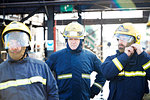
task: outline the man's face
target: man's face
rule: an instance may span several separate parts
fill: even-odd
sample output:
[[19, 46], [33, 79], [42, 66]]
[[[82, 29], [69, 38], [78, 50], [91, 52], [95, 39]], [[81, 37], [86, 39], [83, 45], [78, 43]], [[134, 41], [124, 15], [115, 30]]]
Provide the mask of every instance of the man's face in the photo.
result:
[[118, 42], [118, 48], [120, 52], [124, 52], [126, 45], [127, 47], [127, 42], [119, 39]]
[[118, 48], [120, 52], [124, 52], [125, 48], [126, 47], [127, 47], [134, 43], [134, 39], [130, 39], [129, 41], [128, 37], [124, 36], [120, 36], [118, 40]]
[[68, 38], [68, 43], [69, 47], [73, 50], [76, 50], [80, 43], [80, 39], [72, 38]]
[[10, 44], [11, 42], [11, 45], [8, 49], [9, 56], [14, 60], [16, 60], [16, 61], [21, 59], [23, 56], [25, 52], [26, 48], [27, 47], [21, 47], [19, 43], [17, 41], [13, 40], [11, 40]]

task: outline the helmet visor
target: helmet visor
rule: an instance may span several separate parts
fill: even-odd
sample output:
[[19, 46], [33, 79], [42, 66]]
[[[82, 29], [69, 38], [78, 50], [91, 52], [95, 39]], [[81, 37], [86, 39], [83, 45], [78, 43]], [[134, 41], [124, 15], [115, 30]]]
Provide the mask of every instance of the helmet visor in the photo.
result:
[[67, 31], [63, 34], [65, 38], [72, 38], [83, 39], [84, 37], [84, 36], [83, 32], [79, 32], [71, 31]]
[[20, 47], [24, 47], [29, 46], [29, 35], [28, 37], [27, 33], [24, 32], [14, 31], [12, 32], [7, 33], [4, 37], [5, 45], [5, 49], [14, 48]]
[[121, 40], [127, 42], [128, 43], [135, 42], [135, 38], [133, 36], [122, 34], [115, 34], [115, 38], [116, 36], [117, 40]]

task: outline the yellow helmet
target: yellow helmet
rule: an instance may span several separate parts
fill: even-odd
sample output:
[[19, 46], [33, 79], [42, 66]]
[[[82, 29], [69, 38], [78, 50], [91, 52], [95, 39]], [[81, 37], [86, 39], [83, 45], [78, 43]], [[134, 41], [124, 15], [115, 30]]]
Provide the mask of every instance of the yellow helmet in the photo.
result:
[[147, 22], [147, 27], [149, 27], [150, 25], [150, 21]]
[[134, 27], [132, 23], [124, 23], [118, 27], [115, 32], [114, 35], [120, 34], [132, 36], [135, 38], [135, 42], [138, 44], [140, 44], [141, 35], [140, 35]]
[[21, 31], [27, 33], [29, 37], [30, 42], [31, 40], [31, 32], [29, 28], [23, 23], [15, 21], [11, 22], [10, 24], [6, 25], [6, 26], [3, 31], [2, 34], [2, 40], [4, 44], [4, 36], [8, 33], [12, 31]]
[[72, 38], [84, 39], [84, 29], [82, 25], [77, 22], [72, 22], [70, 23], [66, 26], [64, 30], [63, 35], [65, 39], [68, 39], [69, 37]]
[[146, 35], [150, 36], [150, 21], [148, 21], [146, 25]]

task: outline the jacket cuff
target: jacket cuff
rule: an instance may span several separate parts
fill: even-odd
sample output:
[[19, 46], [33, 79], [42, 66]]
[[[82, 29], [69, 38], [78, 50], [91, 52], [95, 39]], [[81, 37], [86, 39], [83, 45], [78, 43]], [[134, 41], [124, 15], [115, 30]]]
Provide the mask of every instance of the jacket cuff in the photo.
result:
[[91, 88], [90, 87], [91, 95], [90, 93], [90, 98], [94, 98], [95, 94], [96, 96], [101, 90], [102, 92], [102, 88], [98, 87], [97, 86], [93, 84]]

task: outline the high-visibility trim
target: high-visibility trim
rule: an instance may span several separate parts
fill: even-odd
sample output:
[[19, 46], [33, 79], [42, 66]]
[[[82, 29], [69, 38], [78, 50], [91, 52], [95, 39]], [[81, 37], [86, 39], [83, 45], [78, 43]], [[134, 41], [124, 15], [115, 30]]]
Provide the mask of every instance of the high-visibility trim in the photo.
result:
[[101, 89], [102, 89], [102, 85], [98, 83], [94, 83], [94, 85]]
[[144, 70], [148, 70], [146, 69], [150, 68], [150, 61], [147, 62], [147, 63], [142, 66]]
[[[72, 74], [70, 73], [71, 74], [66, 74], [58, 75], [58, 79], [65, 79], [72, 78]], [[90, 79], [90, 74], [82, 74], [82, 78]]]
[[90, 74], [82, 74], [82, 78], [90, 79]]
[[117, 58], [115, 58], [112, 60], [120, 72], [123, 68], [123, 66], [122, 65]]
[[46, 79], [42, 78], [44, 77], [39, 76], [35, 76], [30, 78], [25, 79], [21, 79], [9, 81], [1, 83], [0, 84], [0, 90], [6, 89], [10, 87], [15, 87], [23, 85], [26, 85], [38, 82], [40, 82], [44, 85], [46, 85]]
[[72, 74], [71, 73], [69, 74], [58, 75], [58, 79], [65, 79], [72, 78]]
[[125, 75], [125, 71], [121, 71], [118, 75], [119, 76], [124, 76]]
[[142, 77], [146, 76], [146, 72], [144, 71], [133, 71], [129, 72], [127, 71], [123, 71], [119, 73], [118, 76], [122, 76], [131, 77], [140, 76], [144, 76]]

